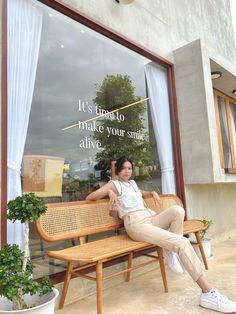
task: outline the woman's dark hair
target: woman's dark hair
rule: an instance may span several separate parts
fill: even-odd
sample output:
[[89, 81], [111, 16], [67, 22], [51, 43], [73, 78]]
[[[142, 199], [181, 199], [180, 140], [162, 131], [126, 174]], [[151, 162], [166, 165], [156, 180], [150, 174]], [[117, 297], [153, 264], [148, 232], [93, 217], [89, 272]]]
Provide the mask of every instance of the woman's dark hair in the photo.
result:
[[115, 172], [118, 176], [119, 172], [121, 172], [123, 168], [123, 164], [128, 161], [128, 162], [132, 163], [131, 164], [133, 170], [134, 165], [133, 167], [133, 162], [128, 158], [124, 156], [121, 157], [116, 161], [115, 166]]

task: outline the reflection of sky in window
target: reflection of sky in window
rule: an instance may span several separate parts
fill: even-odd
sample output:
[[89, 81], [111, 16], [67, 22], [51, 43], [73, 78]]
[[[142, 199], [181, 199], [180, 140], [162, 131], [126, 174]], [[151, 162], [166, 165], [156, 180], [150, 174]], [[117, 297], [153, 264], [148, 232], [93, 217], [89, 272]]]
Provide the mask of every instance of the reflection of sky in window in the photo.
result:
[[[107, 75], [129, 75], [135, 87], [135, 94], [142, 98], [146, 98], [146, 93], [144, 71], [144, 66], [149, 60], [99, 34], [51, 9], [45, 6], [40, 4], [44, 12], [43, 24], [39, 56], [35, 87], [26, 145], [25, 154], [41, 154], [65, 157], [67, 161], [87, 158], [89, 153], [90, 156], [95, 156], [97, 150], [87, 151], [79, 148], [79, 140], [84, 134], [76, 128], [65, 131], [60, 131], [64, 127], [93, 117], [92, 113], [78, 111], [78, 100], [86, 101], [92, 105], [92, 100], [95, 96], [97, 87]], [[48, 16], [50, 12], [52, 16]]]

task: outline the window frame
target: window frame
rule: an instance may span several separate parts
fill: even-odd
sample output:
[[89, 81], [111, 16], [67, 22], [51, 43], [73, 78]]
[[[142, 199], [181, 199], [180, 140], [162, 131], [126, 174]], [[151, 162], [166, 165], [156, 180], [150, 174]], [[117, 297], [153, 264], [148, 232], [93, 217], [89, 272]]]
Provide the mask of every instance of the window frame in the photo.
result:
[[[214, 102], [216, 117], [216, 122], [217, 132], [218, 144], [220, 160], [220, 167], [224, 169], [225, 173], [231, 173], [235, 174], [236, 172], [236, 153], [234, 149], [233, 136], [232, 126], [231, 122], [230, 113], [230, 104], [232, 104], [236, 105], [236, 100], [226, 95], [220, 91], [216, 89], [213, 90], [214, 98]], [[232, 167], [230, 168], [225, 167], [224, 158], [221, 129], [220, 120], [220, 115], [218, 105], [217, 97], [219, 97], [223, 98], [225, 102], [226, 112], [227, 128], [229, 137], [229, 141], [230, 151], [232, 163]]]

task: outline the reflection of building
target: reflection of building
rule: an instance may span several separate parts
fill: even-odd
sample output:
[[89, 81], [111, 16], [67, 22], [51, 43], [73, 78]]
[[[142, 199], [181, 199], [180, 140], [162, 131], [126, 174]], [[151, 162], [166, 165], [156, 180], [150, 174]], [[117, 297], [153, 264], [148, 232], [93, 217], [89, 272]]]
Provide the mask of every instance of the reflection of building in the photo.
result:
[[70, 165], [68, 173], [72, 178], [80, 180], [87, 180], [89, 179], [91, 174], [94, 175], [94, 167], [95, 163], [88, 160], [80, 160], [82, 161], [72, 162], [71, 161]]
[[46, 197], [51, 197], [62, 196], [62, 182], [63, 174], [64, 158], [56, 157], [52, 156], [34, 155], [25, 155], [23, 161], [23, 193], [34, 192], [37, 196]]

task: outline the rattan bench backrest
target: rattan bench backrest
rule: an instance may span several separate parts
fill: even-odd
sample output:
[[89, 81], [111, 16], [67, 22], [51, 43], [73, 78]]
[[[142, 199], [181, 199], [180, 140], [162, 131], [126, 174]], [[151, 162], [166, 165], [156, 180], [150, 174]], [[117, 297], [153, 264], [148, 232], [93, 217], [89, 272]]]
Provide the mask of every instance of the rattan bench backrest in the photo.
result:
[[123, 221], [118, 218], [114, 218], [109, 215], [109, 204], [108, 200], [104, 200], [100, 201], [96, 201], [90, 202], [82, 201], [63, 203], [53, 203], [47, 204], [47, 210], [45, 214], [41, 216], [39, 220], [36, 223], [36, 228], [42, 238], [47, 241], [54, 241], [86, 236], [92, 234], [119, 228], [123, 226]]
[[[47, 210], [45, 214], [41, 216], [39, 220], [36, 223], [36, 228], [42, 238], [47, 241], [56, 241], [74, 238], [78, 237], [82, 237], [93, 234], [120, 228], [123, 227], [123, 222], [121, 219], [112, 217], [109, 214], [109, 200], [105, 199], [103, 200], [87, 202], [89, 201], [83, 201], [55, 203], [51, 203], [47, 204]], [[173, 205], [177, 204], [183, 206], [181, 201], [176, 195], [162, 195], [162, 205], [155, 204], [154, 199], [150, 197], [145, 198], [145, 205], [157, 212], [159, 212]]]
[[179, 205], [183, 207], [183, 204], [181, 200], [177, 195], [169, 194], [164, 194], [166, 195], [161, 195], [161, 200], [162, 200], [161, 204], [159, 204], [155, 202], [153, 197], [148, 197], [144, 198], [145, 205], [149, 208], [154, 210], [154, 211], [158, 213], [174, 205]]

